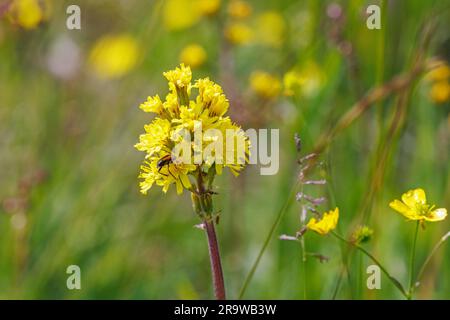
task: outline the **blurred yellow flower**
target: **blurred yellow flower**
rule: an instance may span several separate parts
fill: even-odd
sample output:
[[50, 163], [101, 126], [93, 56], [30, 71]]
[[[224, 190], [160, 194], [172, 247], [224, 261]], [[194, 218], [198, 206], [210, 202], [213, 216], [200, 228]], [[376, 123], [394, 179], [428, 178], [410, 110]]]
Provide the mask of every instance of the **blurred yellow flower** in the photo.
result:
[[389, 206], [393, 209], [401, 214], [407, 218], [411, 220], [430, 221], [434, 222], [444, 220], [447, 215], [447, 211], [445, 208], [441, 208], [435, 209], [435, 205], [430, 205], [426, 203], [426, 196], [424, 190], [420, 188], [416, 188], [418, 189], [410, 190], [402, 195], [402, 201], [396, 200], [390, 202]]
[[38, 0], [14, 0], [11, 5], [9, 10], [9, 14], [13, 21], [22, 27], [26, 29], [32, 29], [38, 26], [40, 22], [44, 20], [44, 16], [45, 16], [43, 8]]
[[195, 1], [191, 0], [164, 0], [163, 17], [165, 27], [169, 30], [180, 30], [188, 28], [197, 23], [200, 17], [199, 11], [195, 4]]
[[317, 221], [316, 218], [311, 218], [307, 224], [307, 228], [314, 231], [320, 235], [324, 235], [335, 229], [336, 226], [338, 222], [339, 216], [339, 209], [336, 207], [335, 209], [323, 214], [323, 216], [321, 220]]
[[242, 19], [246, 18], [251, 15], [252, 11], [252, 8], [248, 2], [241, 0], [232, 0], [229, 2], [228, 9], [228, 14], [232, 17], [236, 19]]
[[253, 36], [253, 32], [251, 28], [247, 25], [243, 23], [232, 23], [225, 28], [225, 35], [228, 41], [233, 44], [238, 45], [242, 45], [247, 44], [252, 40]]
[[210, 16], [216, 14], [220, 8], [221, 0], [197, 0], [196, 6], [198, 11], [200, 15], [206, 16]]
[[257, 16], [256, 21], [256, 41], [264, 45], [275, 47], [280, 47], [285, 40], [286, 30], [286, 24], [284, 19], [282, 15], [275, 11], [268, 11], [264, 12]]
[[181, 53], [179, 58], [181, 62], [191, 67], [191, 68], [195, 68], [201, 66], [205, 61], [207, 57], [207, 56], [206, 52], [203, 47], [197, 44], [190, 44], [182, 49]]
[[300, 69], [293, 69], [287, 72], [283, 77], [284, 95], [291, 96], [298, 92], [306, 97], [310, 97], [314, 96], [323, 85], [325, 78], [322, 72], [315, 62], [309, 62]]
[[426, 77], [430, 80], [433, 81], [437, 81], [448, 80], [446, 79], [450, 78], [450, 67], [445, 63], [434, 69], [429, 72]]
[[98, 40], [96, 42], [90, 52], [89, 61], [95, 72], [102, 78], [117, 78], [127, 73], [136, 65], [138, 57], [138, 45], [135, 39], [131, 36], [127, 34], [120, 34], [118, 35], [110, 35], [104, 36]]
[[450, 100], [450, 85], [448, 81], [446, 80], [436, 81], [431, 87], [430, 92], [430, 98], [436, 103], [443, 103], [449, 100]]
[[266, 72], [262, 71], [254, 71], [250, 77], [250, 85], [253, 91], [260, 96], [267, 99], [272, 98], [278, 96], [281, 90], [281, 84], [280, 80], [276, 77]]

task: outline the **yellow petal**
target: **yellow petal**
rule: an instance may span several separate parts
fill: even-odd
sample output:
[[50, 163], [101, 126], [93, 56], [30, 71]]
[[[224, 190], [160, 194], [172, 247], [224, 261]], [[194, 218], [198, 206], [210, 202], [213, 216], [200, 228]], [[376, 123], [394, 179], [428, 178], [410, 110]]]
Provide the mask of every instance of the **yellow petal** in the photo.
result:
[[399, 200], [395, 200], [391, 202], [390, 202], [389, 206], [407, 218], [413, 220], [419, 220], [423, 218], [417, 214], [406, 205], [400, 201]]
[[447, 215], [447, 210], [444, 208], [439, 208], [430, 212], [428, 215], [424, 216], [424, 219], [428, 221], [441, 221], [445, 219]]
[[418, 189], [410, 190], [402, 195], [402, 200], [406, 205], [412, 209], [414, 209], [418, 203], [419, 204], [425, 205], [426, 203], [426, 196], [424, 190], [420, 188], [416, 188]]

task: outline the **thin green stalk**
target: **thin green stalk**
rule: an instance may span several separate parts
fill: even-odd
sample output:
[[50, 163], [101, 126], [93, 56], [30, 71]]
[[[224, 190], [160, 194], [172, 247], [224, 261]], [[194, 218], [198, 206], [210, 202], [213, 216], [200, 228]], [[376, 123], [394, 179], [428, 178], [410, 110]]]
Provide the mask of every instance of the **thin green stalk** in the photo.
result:
[[243, 285], [238, 295], [238, 299], [242, 299], [249, 284], [257, 268], [264, 253], [267, 248], [269, 243], [272, 238], [275, 231], [285, 212], [288, 208], [290, 204], [293, 197], [294, 197], [300, 181], [299, 178], [292, 188], [289, 196], [283, 205], [280, 209], [274, 222], [272, 225], [270, 230], [257, 257], [244, 281]]
[[[415, 283], [420, 283], [421, 277], [422, 279], [423, 274], [432, 258], [434, 255], [438, 250], [450, 236], [450, 231], [443, 236], [433, 248], [432, 250], [424, 262], [417, 276]], [[413, 292], [416, 286], [414, 284], [412, 291]]]
[[394, 285], [405, 297], [406, 298], [408, 298], [408, 294], [401, 284], [397, 279], [390, 275], [386, 268], [371, 254], [365, 249], [359, 245], [353, 242], [347, 240], [341, 236], [334, 232], [331, 233], [340, 240], [354, 247], [359, 250], [371, 259], [374, 263], [378, 265], [383, 272]]
[[301, 277], [303, 281], [303, 297], [305, 301], [307, 298], [307, 288], [306, 281], [307, 277], [306, 266], [306, 251], [304, 237], [301, 237], [300, 241], [301, 245], [302, 255], [301, 260], [302, 258], [302, 277]]
[[420, 221], [419, 223], [419, 219], [416, 224], [412, 249], [411, 250], [410, 260], [409, 275], [409, 283], [408, 296], [408, 300], [412, 300], [412, 294], [414, 282], [414, 267], [415, 255], [417, 239]]

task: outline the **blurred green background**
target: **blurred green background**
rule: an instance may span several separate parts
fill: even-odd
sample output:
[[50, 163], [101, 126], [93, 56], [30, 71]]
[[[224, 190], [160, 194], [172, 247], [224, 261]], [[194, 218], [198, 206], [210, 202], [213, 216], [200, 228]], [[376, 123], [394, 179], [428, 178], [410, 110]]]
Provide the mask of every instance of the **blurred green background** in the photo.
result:
[[[0, 299], [182, 299], [213, 298], [206, 238], [202, 231], [193, 227], [199, 220], [193, 213], [188, 193], [178, 197], [172, 189], [165, 196], [157, 187], [144, 196], [139, 193], [137, 174], [144, 155], [133, 148], [150, 116], [137, 108], [150, 95], [167, 93], [167, 84], [161, 73], [183, 62], [193, 65], [193, 79], [206, 76], [222, 85], [229, 99], [231, 117], [245, 128], [280, 128], [280, 170], [276, 176], [260, 176], [258, 166], [250, 166], [237, 179], [227, 172], [216, 181], [219, 194], [214, 205], [222, 212], [218, 231], [228, 296], [235, 299], [279, 211], [288, 198], [298, 172], [298, 157], [312, 151], [320, 135], [372, 88], [411, 70], [417, 55], [450, 60], [450, 1], [359, 1], [218, 1], [214, 0], [120, 1], [66, 1], [0, 0], [0, 10], [0, 248]], [[404, 121], [392, 139], [388, 140], [391, 120], [401, 100], [397, 93], [374, 105], [334, 140], [321, 158], [322, 164], [313, 174], [328, 179], [326, 187], [307, 186], [308, 193], [328, 197], [321, 210], [340, 207], [339, 233], [347, 236], [365, 213], [374, 238], [365, 246], [406, 286], [409, 254], [415, 225], [390, 209], [388, 203], [411, 188], [424, 187], [430, 202], [450, 209], [449, 149], [450, 145], [449, 88], [448, 79], [420, 76], [406, 90]], [[332, 299], [342, 267], [342, 253], [347, 250], [335, 237], [307, 233], [305, 240], [308, 251], [321, 253], [331, 259], [325, 263], [309, 257], [303, 270], [300, 243], [278, 240], [279, 234], [293, 234], [300, 229], [300, 204], [290, 201], [244, 297], [256, 299]], [[349, 263], [349, 275], [342, 276], [336, 299], [392, 299], [403, 298], [383, 274], [381, 290], [366, 289], [366, 269], [372, 262], [355, 253]], [[415, 298], [450, 299], [450, 246], [445, 244], [433, 258]], [[419, 234], [415, 268], [419, 267], [436, 242], [450, 229], [449, 218], [439, 223], [429, 223]], [[382, 29], [368, 30], [365, 9], [370, 4], [380, 5]], [[73, 263], [81, 268], [81, 290], [66, 289], [66, 268]], [[81, 8], [81, 30], [66, 29], [67, 8], [72, 3]], [[389, 155], [384, 163], [380, 183], [373, 189], [374, 173], [380, 161], [380, 152], [386, 144]], [[293, 136], [297, 131], [303, 140], [302, 154], [297, 154]], [[421, 42], [428, 27], [432, 28], [429, 44]]]

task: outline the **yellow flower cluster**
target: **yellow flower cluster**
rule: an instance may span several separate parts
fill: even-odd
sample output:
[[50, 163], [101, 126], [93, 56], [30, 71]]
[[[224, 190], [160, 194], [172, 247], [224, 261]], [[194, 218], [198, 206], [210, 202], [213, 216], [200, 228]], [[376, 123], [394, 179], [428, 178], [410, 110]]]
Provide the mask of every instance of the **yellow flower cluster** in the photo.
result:
[[410, 190], [401, 196], [402, 201], [396, 200], [390, 202], [389, 206], [393, 209], [401, 214], [410, 220], [418, 220], [422, 222], [427, 221], [435, 222], [440, 221], [445, 219], [447, 215], [447, 210], [444, 208], [439, 208], [435, 209], [435, 206], [427, 204], [425, 191], [420, 188], [416, 188], [418, 189]]
[[[221, 174], [223, 167], [228, 167], [233, 174], [238, 175], [248, 161], [249, 149], [249, 141], [244, 132], [225, 115], [229, 107], [229, 103], [220, 86], [208, 78], [200, 79], [191, 84], [192, 73], [189, 67], [182, 64], [175, 69], [164, 73], [169, 85], [169, 91], [163, 102], [158, 95], [149, 98], [139, 106], [143, 111], [153, 113], [157, 115], [150, 124], [144, 125], [145, 133], [140, 136], [140, 141], [135, 146], [138, 150], [146, 153], [146, 158], [141, 168], [140, 178], [143, 179], [140, 183], [141, 192], [145, 194], [155, 184], [162, 187], [162, 191], [166, 192], [172, 184], [176, 185], [177, 193], [182, 193], [184, 188], [192, 191], [191, 178], [197, 177], [204, 172]], [[190, 150], [189, 161], [185, 161], [185, 154], [182, 161], [173, 157], [173, 149], [183, 144]], [[219, 142], [227, 152], [207, 155], [207, 150], [211, 150], [211, 145]], [[245, 149], [244, 158], [241, 158], [235, 147], [240, 145]], [[201, 142], [195, 141], [196, 132], [201, 129]], [[233, 130], [234, 134], [232, 139], [228, 139], [227, 130]], [[191, 97], [194, 89], [197, 93], [196, 97]]]

